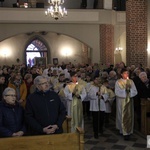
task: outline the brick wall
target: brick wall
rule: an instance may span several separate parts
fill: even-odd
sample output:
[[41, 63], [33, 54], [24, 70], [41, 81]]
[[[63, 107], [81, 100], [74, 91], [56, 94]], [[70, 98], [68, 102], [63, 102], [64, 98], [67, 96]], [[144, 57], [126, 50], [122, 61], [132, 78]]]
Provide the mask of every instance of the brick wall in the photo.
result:
[[114, 64], [114, 26], [112, 25], [105, 24], [101, 24], [100, 27], [100, 63], [103, 64]]
[[142, 63], [144, 67], [145, 66], [147, 65], [147, 4], [147, 0], [127, 0], [126, 5], [126, 30], [127, 34], [126, 41], [126, 53], [127, 51], [126, 57], [126, 61], [127, 65]]

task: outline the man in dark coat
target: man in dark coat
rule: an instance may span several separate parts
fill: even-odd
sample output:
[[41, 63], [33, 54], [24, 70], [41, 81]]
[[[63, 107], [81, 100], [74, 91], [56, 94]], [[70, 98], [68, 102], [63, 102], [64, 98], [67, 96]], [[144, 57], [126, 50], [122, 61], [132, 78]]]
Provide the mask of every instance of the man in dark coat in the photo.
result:
[[36, 86], [37, 90], [32, 94], [28, 97], [25, 110], [25, 118], [27, 123], [32, 131], [32, 134], [37, 134], [35, 135], [42, 134], [47, 134], [62, 133], [63, 131], [62, 126], [64, 119], [65, 121], [66, 114], [66, 110], [57, 93], [54, 92], [49, 90], [49, 83], [46, 77], [42, 76], [37, 76], [34, 80], [34, 85]]

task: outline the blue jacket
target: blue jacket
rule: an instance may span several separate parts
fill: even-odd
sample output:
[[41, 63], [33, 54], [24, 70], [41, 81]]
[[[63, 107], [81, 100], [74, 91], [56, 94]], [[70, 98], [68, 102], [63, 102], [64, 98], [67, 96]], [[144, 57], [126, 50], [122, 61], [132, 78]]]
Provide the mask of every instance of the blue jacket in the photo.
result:
[[51, 125], [57, 124], [59, 128], [55, 133], [61, 133], [63, 132], [62, 128], [62, 124], [65, 119], [66, 115], [66, 110], [57, 93], [53, 92], [55, 91], [50, 91], [44, 92], [46, 93], [40, 91], [36, 91], [28, 97], [25, 110], [25, 114], [26, 122], [29, 126], [32, 131], [32, 134], [44, 134], [43, 132], [43, 128], [48, 126]]
[[13, 133], [20, 131], [26, 132], [25, 131], [24, 118], [24, 114], [23, 109], [20, 105], [16, 104], [15, 106], [8, 105], [8, 104], [2, 101], [1, 103], [0, 101], [0, 136], [3, 137], [11, 137]]

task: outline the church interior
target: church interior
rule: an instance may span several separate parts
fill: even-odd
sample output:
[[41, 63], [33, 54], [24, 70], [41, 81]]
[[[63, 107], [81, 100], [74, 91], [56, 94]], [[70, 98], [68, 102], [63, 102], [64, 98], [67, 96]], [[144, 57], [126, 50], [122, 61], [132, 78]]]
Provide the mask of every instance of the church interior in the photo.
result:
[[[63, 6], [67, 10], [67, 15], [59, 18], [45, 15], [45, 11], [49, 8], [49, 0], [0, 0], [0, 70], [4, 66], [10, 66], [14, 65], [19, 66], [23, 64], [29, 67], [33, 67], [35, 65], [40, 65], [45, 67], [49, 64], [61, 64], [62, 62], [76, 64], [98, 64], [101, 69], [105, 69], [109, 66], [118, 64], [123, 61], [128, 66], [142, 64], [144, 68], [150, 68], [150, 0], [69, 0], [64, 0]], [[150, 112], [150, 101], [142, 100], [141, 103], [141, 128], [138, 127], [135, 121], [134, 133], [131, 137], [130, 141], [125, 141], [120, 135], [116, 129], [115, 124], [115, 111], [111, 114], [109, 126], [104, 128], [104, 133], [99, 135], [99, 139], [95, 139], [93, 136], [92, 125], [92, 120], [84, 116], [84, 139], [83, 141], [85, 150], [141, 150], [150, 148], [150, 144], [148, 144], [148, 138], [150, 141], [150, 117], [146, 114]]]

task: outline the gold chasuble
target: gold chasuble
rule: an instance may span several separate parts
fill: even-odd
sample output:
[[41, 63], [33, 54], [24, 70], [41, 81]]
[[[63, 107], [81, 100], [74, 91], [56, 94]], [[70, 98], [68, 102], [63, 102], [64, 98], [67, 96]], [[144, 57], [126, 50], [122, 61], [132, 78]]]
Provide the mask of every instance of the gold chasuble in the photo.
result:
[[130, 85], [131, 88], [131, 81], [130, 79], [122, 80], [120, 79], [118, 82], [121, 89], [125, 89], [126, 93], [126, 97], [122, 102], [122, 129], [123, 135], [125, 135], [129, 133], [131, 133], [133, 124], [132, 120], [133, 116], [132, 100], [131, 99], [133, 98], [130, 98], [130, 89], [126, 89], [126, 86], [127, 84]]
[[71, 106], [71, 119], [72, 117], [71, 122], [72, 132], [75, 132], [76, 131], [76, 127], [82, 127], [83, 125], [83, 110], [82, 101], [80, 97], [81, 94], [83, 89], [83, 85], [76, 84], [76, 85], [71, 87], [73, 88], [69, 90], [73, 93], [73, 98]]

